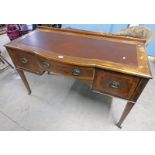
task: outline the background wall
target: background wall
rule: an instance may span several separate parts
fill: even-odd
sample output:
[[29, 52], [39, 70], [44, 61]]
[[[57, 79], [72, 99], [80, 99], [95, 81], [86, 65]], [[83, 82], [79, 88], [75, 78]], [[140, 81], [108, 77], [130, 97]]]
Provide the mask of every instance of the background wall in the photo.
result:
[[152, 33], [153, 31], [153, 36], [152, 40], [148, 46], [148, 48], [147, 46], [148, 55], [153, 56], [155, 56], [155, 24], [140, 24], [140, 26], [149, 27], [147, 28], [151, 29]]
[[119, 31], [124, 28], [127, 28], [128, 24], [62, 24], [62, 28], [71, 28], [85, 30], [91, 31], [102, 32], [111, 33], [115, 33]]

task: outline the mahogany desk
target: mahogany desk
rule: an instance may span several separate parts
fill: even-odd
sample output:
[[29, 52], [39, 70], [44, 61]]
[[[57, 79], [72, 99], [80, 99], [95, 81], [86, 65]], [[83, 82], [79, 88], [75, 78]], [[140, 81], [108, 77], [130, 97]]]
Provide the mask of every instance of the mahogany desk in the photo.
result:
[[64, 76], [76, 78], [84, 81], [91, 86], [92, 90], [101, 93], [125, 99], [128, 101], [126, 106], [120, 119], [116, 125], [120, 128], [122, 123], [134, 105], [150, 78], [152, 78], [148, 61], [147, 55], [145, 51], [145, 40], [122, 37], [117, 35], [104, 34], [92, 32], [62, 29], [40, 28], [32, 32], [5, 45], [19, 74], [25, 85], [30, 95], [31, 93], [30, 88], [23, 71], [27, 71], [35, 73], [41, 75], [46, 71], [50, 71]]

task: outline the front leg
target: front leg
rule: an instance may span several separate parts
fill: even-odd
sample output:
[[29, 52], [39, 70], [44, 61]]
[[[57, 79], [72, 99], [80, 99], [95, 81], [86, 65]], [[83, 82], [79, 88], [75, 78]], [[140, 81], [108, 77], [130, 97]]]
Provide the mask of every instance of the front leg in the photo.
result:
[[119, 121], [116, 125], [120, 128], [121, 128], [121, 125], [131, 110], [132, 108], [135, 104], [135, 103], [128, 101], [125, 108]]
[[19, 74], [24, 84], [28, 91], [29, 96], [31, 94], [31, 90], [27, 80], [24, 74], [23, 70], [17, 69], [17, 71]]

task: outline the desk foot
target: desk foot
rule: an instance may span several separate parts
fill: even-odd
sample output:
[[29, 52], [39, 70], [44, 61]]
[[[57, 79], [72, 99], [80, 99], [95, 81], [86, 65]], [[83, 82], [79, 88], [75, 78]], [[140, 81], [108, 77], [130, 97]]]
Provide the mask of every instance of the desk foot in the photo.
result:
[[29, 96], [31, 94], [31, 90], [27, 80], [24, 74], [23, 70], [21, 70], [17, 69], [17, 71], [21, 78], [24, 84], [28, 91]]
[[119, 121], [116, 125], [118, 128], [123, 128], [121, 126], [123, 122], [131, 110], [135, 104], [135, 103], [128, 101], [125, 108]]
[[31, 93], [31, 89], [28, 93], [28, 95], [31, 95], [32, 91]]
[[117, 122], [116, 126], [121, 129], [122, 129], [122, 126], [118, 123]]

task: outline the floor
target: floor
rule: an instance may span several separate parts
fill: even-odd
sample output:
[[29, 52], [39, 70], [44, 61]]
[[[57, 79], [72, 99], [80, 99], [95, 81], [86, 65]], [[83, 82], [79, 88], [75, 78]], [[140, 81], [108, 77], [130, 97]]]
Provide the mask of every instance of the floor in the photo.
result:
[[[76, 130], [86, 131], [90, 130], [95, 131], [102, 130], [100, 131], [107, 130], [121, 131], [126, 130], [155, 130], [155, 94], [154, 96], [155, 88], [155, 79], [151, 80], [146, 87], [139, 99], [137, 103], [125, 121], [121, 130], [114, 125], [119, 118], [127, 101], [116, 98], [112, 98], [108, 96], [95, 93], [93, 93], [87, 85], [80, 81], [69, 78], [67, 78], [53, 74], [53, 75], [44, 74], [43, 76], [39, 76], [31, 73], [25, 73], [29, 83], [32, 90], [32, 94], [28, 95], [26, 90], [19, 76], [15, 70], [9, 69], [8, 70], [0, 74], [0, 130], [15, 131], [33, 131], [39, 130], [66, 131]], [[6, 50], [1, 46], [10, 41], [9, 40], [6, 35], [0, 35], [0, 48], [3, 52], [3, 55], [11, 62]], [[153, 75], [155, 75], [155, 62], [150, 62], [151, 67]]]

